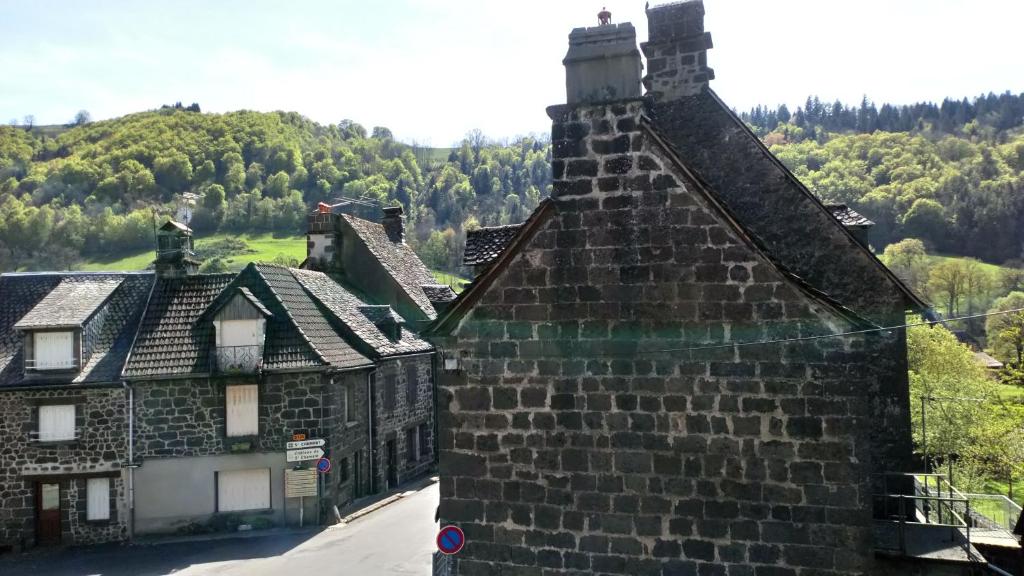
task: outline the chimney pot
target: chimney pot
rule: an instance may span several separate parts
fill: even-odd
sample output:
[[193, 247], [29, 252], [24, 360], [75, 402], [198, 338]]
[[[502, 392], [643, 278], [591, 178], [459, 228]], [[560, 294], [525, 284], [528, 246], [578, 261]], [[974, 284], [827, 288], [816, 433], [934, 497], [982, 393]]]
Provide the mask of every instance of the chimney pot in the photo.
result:
[[404, 209], [400, 206], [391, 206], [383, 208], [384, 215], [381, 222], [389, 239], [395, 243], [404, 243]]

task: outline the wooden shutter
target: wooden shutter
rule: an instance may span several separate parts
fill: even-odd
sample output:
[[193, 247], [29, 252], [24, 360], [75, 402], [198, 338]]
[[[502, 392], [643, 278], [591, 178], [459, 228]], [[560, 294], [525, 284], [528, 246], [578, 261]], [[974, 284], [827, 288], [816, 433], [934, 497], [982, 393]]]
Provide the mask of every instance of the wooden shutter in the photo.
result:
[[38, 437], [39, 441], [59, 441], [75, 439], [75, 405], [44, 405], [38, 407], [39, 424]]
[[270, 487], [270, 468], [259, 469], [218, 472], [217, 476], [218, 511], [222, 512], [254, 510], [263, 510], [271, 508]]
[[33, 367], [38, 370], [66, 369], [75, 368], [75, 356], [73, 352], [73, 346], [74, 340], [72, 332], [35, 332], [33, 345], [34, 361]]
[[422, 459], [428, 457], [429, 433], [429, 429], [427, 424], [420, 424], [418, 428], [419, 438], [419, 457]]
[[110, 478], [90, 478], [87, 482], [87, 520], [110, 520]]
[[384, 399], [385, 409], [390, 412], [395, 409], [396, 385], [396, 376], [392, 375], [385, 378], [385, 397]]
[[226, 407], [227, 437], [250, 436], [258, 435], [258, 385], [232, 385], [226, 387]]

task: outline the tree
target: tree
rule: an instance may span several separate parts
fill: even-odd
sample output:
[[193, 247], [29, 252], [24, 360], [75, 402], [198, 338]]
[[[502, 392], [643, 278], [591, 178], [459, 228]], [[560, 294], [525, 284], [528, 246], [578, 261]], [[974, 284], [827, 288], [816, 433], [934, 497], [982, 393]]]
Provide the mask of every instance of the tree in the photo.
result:
[[958, 312], [958, 304], [964, 290], [966, 279], [966, 273], [961, 261], [954, 259], [948, 259], [933, 267], [929, 274], [927, 286], [929, 292], [933, 297], [946, 303], [946, 312], [948, 317], [952, 317]]
[[90, 123], [92, 121], [90, 113], [87, 110], [83, 109], [77, 112], [74, 118], [71, 123], [72, 126], [83, 126]]
[[916, 200], [902, 218], [902, 223], [907, 233], [914, 237], [928, 238], [934, 240], [941, 240], [945, 226], [945, 208], [933, 199], [921, 198]]
[[[1024, 367], [1024, 312], [1015, 312], [1011, 313], [989, 316], [986, 320], [986, 332], [988, 336], [988, 344], [996, 357], [1006, 362], [1013, 362], [1019, 367]], [[1024, 292], [1013, 292], [995, 301], [989, 313], [997, 313], [1012, 310], [1024, 309]]]
[[928, 267], [927, 254], [923, 241], [913, 238], [908, 238], [886, 247], [881, 257], [882, 261], [899, 277], [906, 282], [912, 289], [920, 291], [924, 289], [928, 275]]
[[1006, 261], [1000, 271], [999, 281], [1001, 289], [1005, 292], [1024, 291], [1024, 262], [1017, 260]]
[[35, 120], [35, 116], [30, 114], [23, 117], [23, 126], [26, 132], [30, 132], [34, 126]]
[[193, 169], [188, 157], [181, 153], [176, 152], [169, 155], [156, 158], [153, 165], [153, 170], [156, 181], [163, 188], [173, 193], [184, 191], [190, 185], [193, 173]]

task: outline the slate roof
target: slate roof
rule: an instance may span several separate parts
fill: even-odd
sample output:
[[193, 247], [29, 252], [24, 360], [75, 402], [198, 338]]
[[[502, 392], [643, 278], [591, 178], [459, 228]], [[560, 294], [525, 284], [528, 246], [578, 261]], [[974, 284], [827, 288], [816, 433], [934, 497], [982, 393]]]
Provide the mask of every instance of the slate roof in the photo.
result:
[[97, 276], [95, 277], [71, 277], [62, 279], [39, 303], [14, 325], [14, 329], [51, 328], [68, 328], [81, 327], [106, 301], [122, 282], [124, 278], [107, 276]]
[[436, 285], [436, 280], [419, 258], [407, 244], [394, 242], [389, 239], [382, 225], [364, 220], [344, 213], [342, 217], [352, 228], [363, 241], [374, 256], [423, 312], [428, 319], [437, 317], [432, 302], [422, 286]]
[[177, 279], [163, 279], [159, 281], [140, 329], [134, 352], [124, 375], [131, 378], [179, 376], [211, 373], [215, 368], [212, 354], [215, 342], [212, 321], [206, 317], [206, 311], [216, 309], [241, 292], [268, 315], [262, 369], [266, 371], [328, 367], [347, 369], [368, 366], [372, 363], [347, 343], [332, 326], [323, 312], [292, 275], [290, 269], [278, 266], [251, 264], [238, 274], [199, 275]]
[[489, 264], [495, 260], [505, 249], [522, 227], [522, 223], [509, 225], [493, 227], [486, 227], [468, 231], [466, 235], [466, 244], [463, 261], [465, 266], [480, 266]]
[[845, 204], [832, 204], [825, 206], [835, 218], [841, 223], [848, 228], [865, 228], [873, 226], [875, 223], [852, 209]]
[[894, 315], [895, 302], [919, 309], [928, 308], [927, 304], [898, 278], [832, 216], [828, 209], [786, 168], [712, 90], [706, 89], [699, 94], [674, 101], [655, 103], [648, 112], [659, 133], [664, 134], [678, 156], [704, 180], [750, 234], [756, 236], [774, 258], [810, 285], [864, 316], [884, 322]]
[[194, 322], [199, 316], [234, 278], [233, 274], [202, 274], [174, 279], [158, 279], [145, 314], [140, 324], [134, 348], [125, 370], [125, 376], [131, 378], [210, 373], [211, 355], [214, 337], [212, 324], [205, 323], [198, 325]]
[[[0, 386], [15, 386], [69, 384], [118, 383], [149, 293], [154, 281], [153, 272], [136, 273], [46, 273], [6, 274], [0, 275]], [[91, 351], [82, 369], [75, 374], [33, 375], [27, 381], [24, 377], [23, 333], [14, 326], [55, 291], [66, 294], [69, 285], [84, 285], [113, 287], [97, 308], [105, 306], [107, 311], [104, 315], [95, 317], [90, 320], [99, 324], [92, 326], [88, 317], [83, 322], [95, 335]], [[95, 295], [90, 288], [87, 293]]]
[[371, 306], [326, 274], [314, 271], [292, 269], [291, 273], [308, 292], [358, 339], [366, 346], [373, 355], [380, 357], [432, 351], [432, 346], [403, 325], [400, 337], [397, 341], [390, 340], [380, 329], [377, 324], [383, 314], [391, 314], [404, 324], [404, 320], [389, 306]]
[[[328, 320], [322, 310], [294, 276], [292, 269], [278, 266], [258, 264], [249, 266], [258, 272], [272, 291], [283, 313], [292, 323], [301, 339], [320, 360], [319, 364], [328, 364], [340, 368], [352, 368], [372, 365], [371, 361], [348, 344]], [[275, 313], [275, 317], [268, 323], [267, 336], [268, 348], [265, 354], [265, 366], [284, 368], [290, 368], [311, 365], [315, 359], [303, 355], [298, 342], [291, 342], [281, 337], [280, 331], [288, 334], [289, 330], [276, 330], [272, 333], [271, 328], [284, 329], [284, 319]]]

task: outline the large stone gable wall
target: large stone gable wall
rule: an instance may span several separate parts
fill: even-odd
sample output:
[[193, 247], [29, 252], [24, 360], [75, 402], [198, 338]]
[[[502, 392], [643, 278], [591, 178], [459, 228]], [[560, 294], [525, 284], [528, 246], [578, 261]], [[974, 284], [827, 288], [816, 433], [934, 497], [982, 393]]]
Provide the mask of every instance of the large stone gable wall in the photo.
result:
[[[117, 474], [127, 457], [126, 396], [121, 386], [108, 388], [48, 389], [13, 391], [0, 391], [0, 551], [5, 547], [19, 548], [33, 546], [35, 539], [35, 482], [42, 478], [61, 485], [62, 541], [67, 544], [87, 544], [125, 539], [127, 532], [127, 514], [117, 503], [111, 506], [111, 522], [97, 523], [87, 522], [84, 516], [86, 476], [115, 475], [111, 480], [111, 495], [123, 494], [123, 482]], [[58, 404], [66, 402], [76, 405], [77, 441], [41, 443], [36, 440], [38, 425], [38, 406], [45, 403]]]
[[811, 574], [861, 574], [871, 562], [868, 475], [872, 462], [868, 444], [869, 396], [878, 386], [866, 352], [869, 337], [834, 338], [799, 343], [668, 353], [655, 351], [716, 343], [834, 332], [849, 325], [799, 290], [745, 243], [689, 184], [641, 127], [643, 107], [637, 102], [556, 111], [553, 132], [556, 213], [507, 267], [443, 346], [447, 354], [462, 358], [463, 373], [445, 375], [441, 384], [441, 520], [464, 528], [468, 542], [458, 561], [459, 574]]

